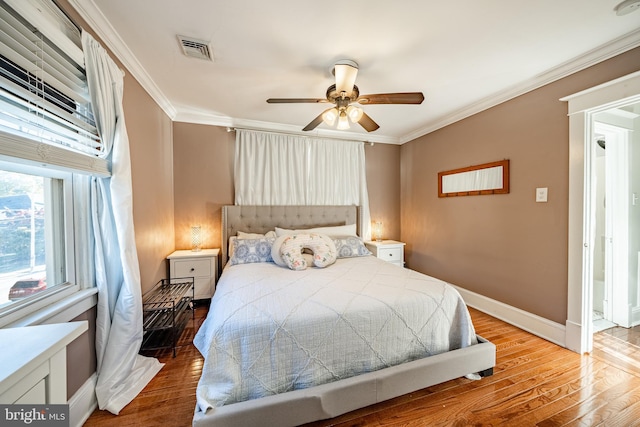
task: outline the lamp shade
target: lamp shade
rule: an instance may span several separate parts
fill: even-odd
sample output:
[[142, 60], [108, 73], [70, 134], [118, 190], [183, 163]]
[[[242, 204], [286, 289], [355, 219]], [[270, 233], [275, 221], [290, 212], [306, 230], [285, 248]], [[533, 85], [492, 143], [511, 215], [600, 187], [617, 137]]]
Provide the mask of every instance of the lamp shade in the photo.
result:
[[202, 237], [201, 226], [192, 226], [191, 229], [191, 239], [192, 251], [200, 251], [202, 246]]
[[327, 110], [322, 114], [322, 118], [325, 123], [330, 126], [334, 125], [338, 117], [338, 112], [337, 108], [332, 108]]
[[355, 82], [358, 71], [357, 64], [353, 63], [355, 62], [344, 60], [334, 66], [334, 70], [336, 81], [336, 90], [339, 94], [345, 92], [347, 97], [351, 96]]
[[352, 105], [349, 105], [346, 110], [346, 112], [348, 116], [352, 123], [356, 123], [359, 122], [362, 117], [364, 113], [362, 109], [360, 107]]
[[376, 221], [374, 224], [374, 236], [376, 241], [382, 241], [383, 229], [383, 225], [382, 221]]
[[345, 111], [341, 111], [338, 120], [337, 129], [342, 130], [350, 129], [349, 122], [347, 115]]

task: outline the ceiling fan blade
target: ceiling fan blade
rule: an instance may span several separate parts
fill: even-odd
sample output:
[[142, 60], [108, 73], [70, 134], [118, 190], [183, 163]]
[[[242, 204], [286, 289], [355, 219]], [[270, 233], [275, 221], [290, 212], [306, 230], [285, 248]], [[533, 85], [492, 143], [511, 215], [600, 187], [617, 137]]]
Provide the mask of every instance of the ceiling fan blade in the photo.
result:
[[329, 101], [326, 99], [314, 98], [270, 98], [265, 102], [270, 103], [325, 103]]
[[372, 118], [365, 113], [363, 111], [363, 114], [361, 118], [358, 123], [367, 131], [370, 132], [377, 130], [379, 126]]
[[363, 105], [380, 104], [420, 104], [424, 101], [424, 96], [422, 92], [409, 92], [405, 93], [396, 93], [376, 94], [362, 95], [355, 101]]
[[338, 94], [345, 92], [349, 97], [352, 93], [358, 71], [357, 63], [349, 60], [344, 60], [334, 65], [334, 72], [336, 80], [336, 90]]
[[305, 131], [309, 131], [313, 130], [319, 125], [323, 122], [323, 116], [324, 112], [323, 112], [315, 118], [306, 126], [301, 130]]

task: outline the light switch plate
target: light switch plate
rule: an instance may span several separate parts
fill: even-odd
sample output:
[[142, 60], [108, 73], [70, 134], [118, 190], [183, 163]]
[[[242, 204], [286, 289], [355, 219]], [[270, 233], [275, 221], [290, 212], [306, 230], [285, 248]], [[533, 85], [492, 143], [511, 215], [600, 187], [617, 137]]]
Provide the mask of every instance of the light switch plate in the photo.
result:
[[546, 188], [536, 188], [536, 202], [547, 202], [548, 192], [548, 188], [544, 187]]

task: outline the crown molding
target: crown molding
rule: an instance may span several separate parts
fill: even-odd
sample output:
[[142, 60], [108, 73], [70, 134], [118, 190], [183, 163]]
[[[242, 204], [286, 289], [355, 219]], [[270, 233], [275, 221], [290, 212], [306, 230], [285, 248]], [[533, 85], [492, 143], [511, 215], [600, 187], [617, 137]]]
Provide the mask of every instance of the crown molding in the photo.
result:
[[547, 71], [531, 79], [493, 96], [487, 97], [460, 110], [454, 112], [439, 119], [435, 122], [408, 134], [400, 138], [400, 145], [408, 142], [461, 120], [546, 85], [597, 64], [634, 48], [640, 46], [640, 28], [591, 50], [584, 54]]
[[177, 122], [182, 122], [251, 130], [268, 131], [278, 133], [294, 134], [302, 136], [363, 141], [369, 143], [379, 143], [399, 145], [400, 143], [398, 139], [379, 135], [374, 135], [323, 129], [316, 129], [312, 131], [303, 132], [299, 126], [276, 123], [243, 119], [236, 119], [224, 116], [218, 116], [202, 112], [191, 112], [179, 111], [173, 120]]
[[316, 129], [312, 131], [302, 131], [300, 126], [296, 125], [287, 125], [269, 122], [265, 122], [249, 120], [242, 120], [234, 119], [233, 126], [239, 128], [277, 132], [312, 137], [352, 140], [360, 141], [368, 143], [378, 143], [398, 145], [401, 143], [396, 138], [380, 135], [368, 134], [334, 130], [328, 129]]
[[149, 94], [164, 112], [173, 120], [177, 113], [176, 109], [167, 98], [146, 71], [121, 38], [117, 32], [101, 11], [92, 0], [68, 0], [71, 5], [89, 25], [96, 34], [106, 45], [124, 66]]

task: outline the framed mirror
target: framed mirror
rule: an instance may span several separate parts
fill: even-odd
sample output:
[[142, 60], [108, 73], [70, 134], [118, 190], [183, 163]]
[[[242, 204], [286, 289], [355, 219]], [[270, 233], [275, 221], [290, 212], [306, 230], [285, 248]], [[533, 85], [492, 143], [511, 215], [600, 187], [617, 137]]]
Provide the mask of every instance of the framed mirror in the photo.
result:
[[438, 173], [438, 197], [446, 197], [498, 194], [504, 194], [509, 193], [509, 159], [451, 170]]

